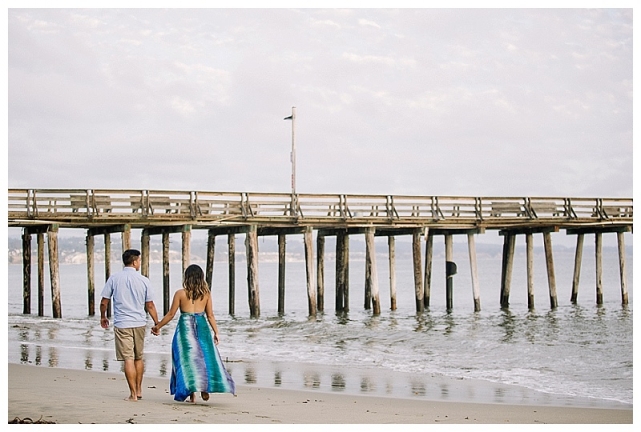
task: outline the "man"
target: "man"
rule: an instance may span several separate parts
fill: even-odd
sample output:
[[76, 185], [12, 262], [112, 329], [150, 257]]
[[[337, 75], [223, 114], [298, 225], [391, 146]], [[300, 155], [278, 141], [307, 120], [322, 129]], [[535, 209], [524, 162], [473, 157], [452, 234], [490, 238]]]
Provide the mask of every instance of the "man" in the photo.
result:
[[143, 353], [147, 319], [146, 312], [147, 310], [156, 326], [158, 322], [157, 312], [154, 303], [149, 279], [139, 273], [141, 261], [140, 252], [134, 249], [124, 251], [122, 257], [125, 268], [110, 277], [103, 288], [100, 306], [101, 317], [100, 321], [102, 328], [109, 329], [109, 321], [106, 314], [110, 299], [113, 298], [114, 318], [114, 334], [116, 357], [117, 361], [124, 361], [124, 372], [130, 392], [130, 396], [124, 400], [135, 401], [142, 398], [142, 383], [144, 368]]

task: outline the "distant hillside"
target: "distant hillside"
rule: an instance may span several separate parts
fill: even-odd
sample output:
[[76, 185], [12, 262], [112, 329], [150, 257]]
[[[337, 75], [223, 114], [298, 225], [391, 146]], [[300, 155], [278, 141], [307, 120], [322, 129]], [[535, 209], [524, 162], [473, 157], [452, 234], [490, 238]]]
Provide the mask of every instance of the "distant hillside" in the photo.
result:
[[[59, 244], [60, 262], [65, 263], [86, 263], [86, 246], [84, 237], [67, 237], [59, 236]], [[275, 236], [259, 238], [259, 252], [261, 259], [278, 260], [278, 244]], [[287, 240], [286, 251], [288, 260], [297, 261], [304, 259], [304, 248], [302, 236], [290, 236]], [[22, 264], [22, 240], [18, 237], [8, 237], [8, 264]], [[207, 239], [191, 238], [190, 257], [193, 262], [206, 262]], [[476, 246], [477, 255], [496, 257], [502, 254], [502, 244], [481, 243], [477, 239]], [[407, 259], [412, 255], [411, 239], [408, 235], [396, 239], [396, 254], [399, 259]], [[364, 258], [365, 244], [363, 236], [352, 236], [349, 243], [351, 259]], [[159, 236], [153, 236], [150, 241], [150, 261], [155, 262], [162, 262], [162, 244]], [[170, 236], [170, 262], [180, 262], [182, 244], [179, 236]], [[217, 261], [227, 260], [227, 237], [217, 237], [215, 252]], [[119, 262], [121, 253], [121, 241], [119, 235], [112, 235], [112, 261]], [[104, 262], [104, 243], [101, 237], [96, 237], [94, 259], [98, 262]], [[244, 235], [236, 237], [236, 254], [239, 261], [245, 260]], [[325, 256], [332, 260], [335, 253], [335, 238], [327, 237], [325, 245]], [[387, 241], [379, 239], [376, 243], [377, 254], [386, 258], [388, 251]], [[554, 254], [574, 254], [574, 247], [554, 244]], [[441, 238], [434, 242], [434, 257], [444, 256], [444, 243]], [[454, 255], [468, 254], [467, 243], [454, 242]], [[594, 243], [586, 239], [583, 253], [585, 257], [594, 252]], [[32, 259], [36, 259], [37, 247], [35, 236], [32, 237]], [[517, 244], [515, 252], [518, 256], [525, 255], [525, 246]], [[618, 254], [615, 246], [604, 247], [604, 254]], [[628, 259], [632, 260], [633, 250], [632, 245], [626, 245], [626, 254]], [[132, 238], [132, 245], [136, 248], [140, 248], [140, 238]], [[536, 254], [544, 253], [543, 248], [539, 246], [534, 248]], [[45, 243], [45, 260], [47, 260], [47, 252]]]

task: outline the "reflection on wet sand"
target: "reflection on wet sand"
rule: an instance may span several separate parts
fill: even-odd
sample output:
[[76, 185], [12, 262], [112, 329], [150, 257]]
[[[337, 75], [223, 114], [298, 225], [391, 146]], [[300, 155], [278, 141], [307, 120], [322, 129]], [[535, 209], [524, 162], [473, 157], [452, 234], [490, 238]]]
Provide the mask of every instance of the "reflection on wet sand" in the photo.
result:
[[50, 367], [54, 367], [58, 366], [58, 359], [59, 361], [58, 354], [58, 350], [54, 347], [49, 347], [49, 365]]
[[449, 395], [449, 387], [445, 384], [443, 384], [438, 387], [440, 387], [441, 395], [443, 398], [444, 399], [448, 399]]
[[361, 392], [370, 392], [375, 390], [376, 386], [374, 382], [372, 381], [370, 377], [365, 376], [361, 378], [361, 383], [360, 388]]
[[256, 379], [256, 374], [254, 369], [249, 367], [245, 369], [245, 383], [250, 384], [256, 384], [257, 380]]
[[411, 384], [411, 389], [412, 395], [417, 396], [424, 396], [426, 393], [426, 388], [424, 383], [413, 380]]
[[333, 374], [332, 376], [331, 389], [334, 390], [344, 390], [345, 388], [345, 380], [342, 374]]
[[164, 359], [160, 361], [160, 364], [159, 373], [161, 377], [166, 377], [167, 375], [168, 365], [168, 361]]
[[[468, 401], [503, 403], [550, 403], [553, 399], [550, 394], [546, 397], [523, 388], [493, 384], [480, 385], [461, 379], [453, 381], [432, 375], [388, 372], [377, 370], [346, 368], [338, 366], [262, 362], [226, 361], [226, 368], [238, 384], [329, 392], [343, 392], [349, 394], [367, 394], [377, 396], [423, 398], [431, 400]], [[74, 359], [78, 363], [75, 368], [123, 373], [123, 363], [116, 361], [113, 349], [95, 350], [87, 349], [75, 350], [25, 342], [20, 345], [20, 349], [14, 360], [20, 363], [40, 366], [57, 367], [62, 364], [73, 367]], [[171, 369], [171, 357], [167, 354], [150, 353], [145, 355], [145, 376], [167, 377]], [[509, 317], [504, 322], [509, 323]]]
[[500, 403], [504, 402], [505, 392], [500, 388], [496, 388], [494, 391], [494, 402], [499, 403]]
[[303, 375], [303, 382], [305, 387], [308, 388], [320, 388], [321, 381], [320, 377], [318, 373], [311, 373], [305, 372]]
[[[230, 374], [239, 382], [249, 385], [281, 387], [292, 389], [299, 388], [323, 391], [392, 395], [403, 397], [417, 397], [436, 396], [440, 398], [449, 398], [449, 389], [447, 385], [436, 386], [432, 391], [428, 391], [429, 377], [409, 375], [409, 381], [404, 381], [371, 371], [348, 370], [344, 372], [333, 367], [295, 365], [291, 368], [283, 369], [277, 364], [241, 362], [226, 362], [226, 366]], [[56, 367], [61, 363], [67, 364], [69, 359], [60, 360], [60, 353], [73, 356], [68, 350], [59, 351], [56, 347], [45, 347], [35, 344], [23, 343], [20, 349], [20, 363], [40, 365], [45, 364], [51, 367]], [[123, 372], [123, 363], [115, 360], [112, 350], [85, 350], [80, 359], [85, 370], [100, 370], [104, 372]], [[171, 358], [167, 355], [145, 354], [145, 368], [147, 376], [167, 377], [171, 369]], [[500, 393], [496, 393], [493, 398], [500, 399]]]
[[20, 358], [22, 363], [28, 363], [29, 361], [29, 348], [27, 345], [23, 344], [21, 344], [20, 349], [21, 354]]

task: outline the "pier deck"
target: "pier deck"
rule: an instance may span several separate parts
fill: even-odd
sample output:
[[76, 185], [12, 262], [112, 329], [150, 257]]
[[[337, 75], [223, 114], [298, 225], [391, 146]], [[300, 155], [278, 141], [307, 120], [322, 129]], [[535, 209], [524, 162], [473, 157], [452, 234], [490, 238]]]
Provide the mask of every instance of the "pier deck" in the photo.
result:
[[[208, 243], [206, 277], [211, 287], [216, 235], [227, 235], [229, 251], [229, 313], [234, 314], [234, 235], [244, 233], [247, 259], [249, 306], [252, 317], [260, 315], [260, 299], [258, 289], [258, 235], [279, 235], [279, 313], [283, 313], [285, 254], [285, 235], [304, 234], [309, 315], [324, 310], [324, 237], [336, 235], [336, 311], [347, 311], [349, 294], [348, 277], [349, 235], [364, 234], [367, 247], [366, 308], [381, 313], [373, 236], [388, 236], [390, 267], [394, 266], [394, 236], [412, 234], [416, 308], [418, 313], [429, 307], [432, 249], [434, 235], [444, 235], [446, 248], [447, 308], [451, 309], [451, 278], [456, 272], [456, 266], [452, 261], [452, 235], [466, 235], [468, 239], [475, 310], [480, 310], [480, 304], [474, 235], [497, 229], [504, 239], [501, 285], [501, 307], [508, 307], [515, 235], [526, 235], [529, 304], [533, 305], [532, 258], [532, 234], [543, 234], [551, 308], [558, 307], [550, 233], [562, 230], [578, 237], [571, 302], [576, 302], [584, 235], [594, 233], [596, 249], [597, 303], [602, 303], [601, 273], [602, 233], [616, 233], [619, 247], [622, 304], [627, 304], [624, 233], [633, 231], [633, 202], [632, 198], [504, 197], [308, 194], [150, 190], [62, 189], [8, 189], [8, 227], [23, 227], [24, 313], [30, 313], [31, 234], [38, 235], [38, 268], [41, 273], [46, 233], [51, 271], [52, 308], [54, 317], [61, 316], [57, 237], [59, 228], [86, 229], [89, 315], [94, 315], [93, 236], [104, 235], [106, 269], [110, 268], [110, 234], [121, 233], [123, 250], [129, 248], [131, 229], [142, 229], [142, 273], [148, 275], [149, 236], [162, 234], [163, 250], [163, 300], [165, 313], [169, 306], [169, 233], [182, 233], [183, 271], [189, 264], [190, 233], [194, 229], [207, 229]], [[396, 290], [394, 278], [390, 276], [390, 291], [392, 310], [396, 304]], [[39, 314], [42, 315], [42, 287], [39, 283]], [[421, 239], [425, 239], [425, 265], [421, 254]], [[316, 262], [312, 243], [316, 231]]]

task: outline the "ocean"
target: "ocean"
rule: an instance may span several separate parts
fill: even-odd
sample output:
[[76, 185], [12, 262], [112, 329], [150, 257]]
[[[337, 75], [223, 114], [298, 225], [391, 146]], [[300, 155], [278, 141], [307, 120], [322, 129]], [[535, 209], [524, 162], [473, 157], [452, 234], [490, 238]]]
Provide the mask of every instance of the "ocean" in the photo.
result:
[[[617, 248], [603, 249], [603, 305], [596, 305], [594, 248], [586, 238], [577, 305], [570, 304], [574, 254], [573, 248], [557, 248], [553, 251], [559, 308], [550, 310], [545, 257], [539, 248], [534, 258], [535, 309], [528, 309], [524, 244], [517, 242], [509, 308], [500, 308], [501, 253], [479, 253], [477, 266], [481, 291], [481, 311], [475, 313], [466, 243], [454, 243], [454, 259], [459, 269], [454, 278], [454, 310], [445, 310], [445, 261], [442, 253], [435, 249], [430, 308], [418, 315], [415, 308], [412, 262], [409, 254], [411, 243], [397, 241], [397, 310], [390, 311], [388, 254], [380, 253], [376, 255], [382, 312], [377, 317], [364, 308], [364, 256], [350, 248], [349, 287], [349, 313], [334, 312], [334, 275], [333, 247], [328, 239], [325, 256], [325, 311], [312, 318], [308, 317], [304, 261], [291, 256], [286, 264], [285, 315], [277, 315], [278, 264], [270, 254], [259, 255], [260, 318], [249, 318], [245, 261], [236, 261], [236, 314], [228, 314], [228, 266], [218, 245], [212, 288], [215, 315], [221, 332], [220, 352], [237, 384], [402, 397], [467, 401], [542, 403], [584, 406], [633, 408], [633, 291], [631, 247], [626, 258], [629, 305], [622, 305]], [[96, 316], [87, 316], [86, 264], [61, 264], [60, 270], [63, 319], [52, 319], [48, 271], [45, 267], [45, 317], [37, 317], [37, 268], [32, 268], [32, 315], [22, 315], [22, 265], [8, 265], [8, 362], [119, 373], [122, 365], [114, 359], [113, 332], [100, 328], [98, 306], [104, 278], [104, 264], [96, 262]], [[146, 344], [146, 376], [169, 377], [171, 370], [170, 348], [176, 318], [156, 337], [149, 335]], [[162, 264], [152, 262], [149, 275], [156, 294], [156, 306], [162, 316]], [[172, 294], [181, 284], [181, 263], [170, 264]], [[235, 251], [244, 251], [241, 238]], [[121, 269], [116, 261], [111, 272]], [[471, 385], [480, 382], [490, 387]]]

